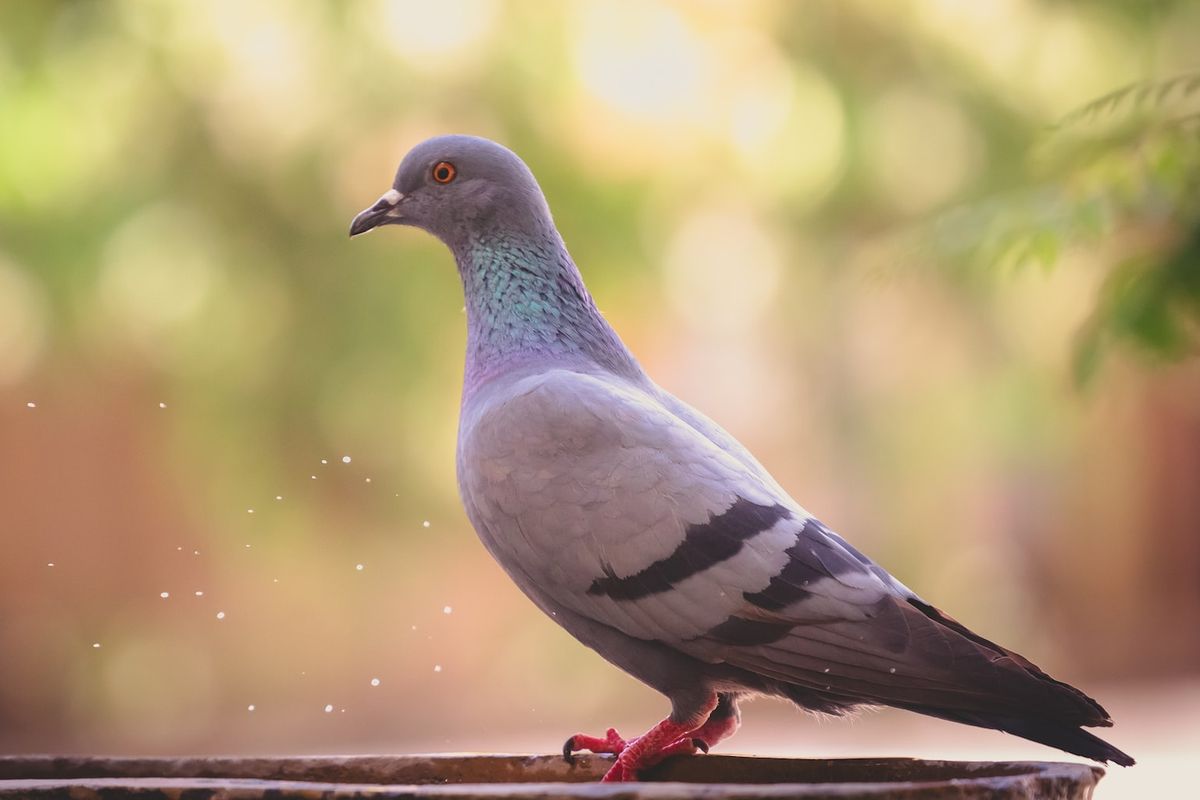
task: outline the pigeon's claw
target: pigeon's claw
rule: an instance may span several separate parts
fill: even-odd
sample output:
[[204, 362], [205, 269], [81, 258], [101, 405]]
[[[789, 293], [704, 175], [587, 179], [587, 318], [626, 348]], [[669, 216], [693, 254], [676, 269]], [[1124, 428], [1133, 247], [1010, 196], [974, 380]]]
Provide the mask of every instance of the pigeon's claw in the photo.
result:
[[579, 751], [619, 755], [629, 745], [618, 733], [615, 728], [609, 728], [603, 738], [595, 737], [584, 734], [576, 734], [568, 738], [564, 744], [562, 752], [565, 761], [570, 764], [574, 763], [574, 752]]

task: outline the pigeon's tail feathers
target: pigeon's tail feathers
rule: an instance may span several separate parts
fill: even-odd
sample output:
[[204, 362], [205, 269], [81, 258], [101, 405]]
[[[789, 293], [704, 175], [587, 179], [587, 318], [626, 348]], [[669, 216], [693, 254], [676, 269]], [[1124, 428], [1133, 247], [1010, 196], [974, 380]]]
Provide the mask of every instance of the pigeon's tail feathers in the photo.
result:
[[910, 710], [962, 723], [999, 730], [1104, 763], [1112, 762], [1127, 767], [1136, 764], [1132, 757], [1081, 727], [1110, 727], [1113, 721], [1099, 703], [1077, 688], [1053, 678], [1027, 659], [982, 637], [934, 607], [911, 597], [908, 602], [930, 620], [954, 631], [986, 650], [1001, 654], [1011, 660], [1013, 667], [1041, 683], [1059, 697], [1073, 702], [1077, 713], [1066, 718], [1045, 718], [1033, 715], [1012, 716], [1001, 714], [911, 706]]
[[[1050, 677], [1026, 658], [988, 640], [916, 597], [889, 597], [872, 606], [866, 619], [796, 623], [795, 618], [777, 622], [760, 622], [762, 638], [745, 642], [750, 646], [729, 648], [724, 654], [727, 661], [778, 683], [781, 694], [807, 709], [829, 714], [829, 706], [887, 705], [976, 726], [997, 729], [1101, 761], [1131, 764], [1132, 758], [1080, 728], [1111, 726], [1112, 722], [1105, 709], [1079, 689]], [[759, 632], [747, 619], [744, 630]]]
[[1112, 762], [1124, 767], [1132, 766], [1136, 763], [1134, 758], [1100, 738], [1080, 727], [1054, 720], [1031, 717], [1011, 717], [916, 706], [902, 706], [908, 710], [960, 723], [1003, 731], [1033, 741], [1048, 745], [1073, 754], [1104, 763]]
[[1049, 697], [1037, 701], [1035, 708], [1044, 709], [1043, 703], [1049, 700], [1054, 704], [1059, 721], [1073, 726], [1102, 727], [1111, 727], [1112, 721], [1108, 713], [1099, 703], [1082, 691], [1071, 685], [1053, 678], [1026, 658], [979, 635], [935, 607], [914, 597], [908, 599], [907, 603], [938, 626], [953, 631], [972, 643], [996, 665], [1007, 664], [1002, 674], [1006, 677], [1025, 683], [1027, 678], [1032, 678]]

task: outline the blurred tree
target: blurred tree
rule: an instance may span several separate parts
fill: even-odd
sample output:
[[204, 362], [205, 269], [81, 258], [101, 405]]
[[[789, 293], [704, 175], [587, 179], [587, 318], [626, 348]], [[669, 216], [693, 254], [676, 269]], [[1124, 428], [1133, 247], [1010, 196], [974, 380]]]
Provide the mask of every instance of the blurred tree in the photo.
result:
[[948, 210], [924, 234], [939, 261], [952, 268], [1010, 269], [1033, 265], [1052, 268], [1065, 248], [1091, 247], [1091, 257], [1108, 273], [1092, 314], [1078, 336], [1074, 362], [1076, 378], [1083, 384], [1093, 377], [1107, 346], [1126, 341], [1153, 358], [1177, 359], [1200, 353], [1200, 72], [1165, 80], [1132, 84], [1085, 104], [1047, 132], [1020, 169], [1020, 183], [999, 196]]

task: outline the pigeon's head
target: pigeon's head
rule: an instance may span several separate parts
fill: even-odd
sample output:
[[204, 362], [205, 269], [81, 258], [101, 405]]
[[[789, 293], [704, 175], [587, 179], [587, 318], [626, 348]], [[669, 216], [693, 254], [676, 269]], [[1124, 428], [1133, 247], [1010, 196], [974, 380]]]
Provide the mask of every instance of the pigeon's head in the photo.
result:
[[351, 224], [350, 235], [355, 236], [380, 226], [394, 224], [414, 226], [434, 234], [451, 246], [489, 228], [501, 228], [507, 231], [543, 231], [550, 220], [549, 212], [538, 184], [525, 164], [507, 148], [486, 139], [463, 135], [445, 135], [426, 140], [412, 149], [401, 162], [392, 185], [374, 204], [357, 215]]

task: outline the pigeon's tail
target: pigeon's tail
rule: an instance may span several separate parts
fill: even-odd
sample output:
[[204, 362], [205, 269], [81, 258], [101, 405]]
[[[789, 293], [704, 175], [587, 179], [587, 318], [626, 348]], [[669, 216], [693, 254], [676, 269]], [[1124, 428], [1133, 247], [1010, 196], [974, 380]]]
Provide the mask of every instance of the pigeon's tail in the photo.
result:
[[846, 705], [888, 705], [951, 721], [1003, 731], [1095, 760], [1131, 766], [1135, 759], [1083, 729], [1113, 725], [1104, 707], [1078, 689], [1053, 678], [1024, 657], [982, 637], [917, 597], [881, 601], [868, 625], [857, 623], [797, 626], [781, 637], [740, 658], [740, 665], [781, 681], [780, 692], [801, 706], [820, 712], [831, 703]]
[[1124, 767], [1133, 766], [1136, 762], [1131, 756], [1091, 733], [1075, 725], [1054, 720], [1025, 717], [1010, 717], [915, 706], [902, 706], [916, 712], [956, 722], [1003, 731], [1027, 739], [1054, 747], [1067, 752], [1104, 763], [1112, 762]]
[[927, 618], [958, 633], [979, 646], [1005, 656], [1013, 662], [1011, 673], [1027, 675], [1055, 695], [1055, 700], [1063, 700], [1073, 706], [1068, 713], [1055, 716], [1042, 716], [1035, 714], [1013, 715], [1002, 713], [910, 706], [911, 710], [937, 717], [981, 727], [996, 729], [1104, 763], [1112, 762], [1126, 767], [1136, 764], [1132, 757], [1081, 727], [1111, 727], [1111, 718], [1099, 703], [1075, 687], [1052, 678], [1027, 659], [980, 636], [937, 609], [913, 597], [908, 602]]

